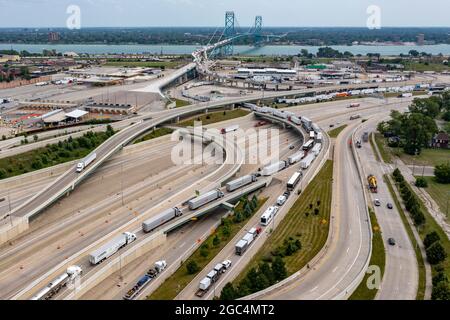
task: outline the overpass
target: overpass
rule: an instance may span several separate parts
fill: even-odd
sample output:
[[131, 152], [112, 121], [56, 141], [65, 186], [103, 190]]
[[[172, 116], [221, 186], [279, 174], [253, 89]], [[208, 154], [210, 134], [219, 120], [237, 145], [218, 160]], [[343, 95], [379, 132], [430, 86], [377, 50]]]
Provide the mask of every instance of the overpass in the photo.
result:
[[[75, 172], [75, 166], [63, 174], [55, 181], [45, 187], [38, 193], [20, 206], [11, 210], [11, 219], [4, 219], [0, 224], [0, 244], [5, 242], [18, 235], [28, 228], [28, 223], [30, 219], [57, 200], [71, 191], [108, 159], [126, 145], [146, 132], [160, 125], [173, 121], [178, 121], [182, 117], [198, 114], [200, 112], [207, 112], [212, 109], [222, 108], [226, 106], [233, 106], [238, 103], [259, 101], [262, 96], [258, 93], [242, 97], [237, 97], [219, 101], [202, 103], [175, 109], [167, 110], [159, 113], [152, 118], [146, 117], [139, 117], [139, 122], [129, 125], [114, 135], [94, 150], [97, 155], [97, 159], [80, 174]], [[380, 87], [390, 85], [389, 84], [362, 84], [340, 85], [326, 87], [285, 91], [268, 92], [264, 94], [264, 98], [266, 99], [313, 93], [327, 93], [342, 90], [358, 89]]]

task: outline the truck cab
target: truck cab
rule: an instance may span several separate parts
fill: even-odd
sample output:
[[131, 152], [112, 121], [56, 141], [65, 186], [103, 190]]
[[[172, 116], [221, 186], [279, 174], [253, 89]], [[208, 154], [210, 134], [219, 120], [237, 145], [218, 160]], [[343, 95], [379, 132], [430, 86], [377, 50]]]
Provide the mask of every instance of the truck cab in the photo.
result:
[[136, 238], [137, 238], [135, 234], [129, 232], [125, 232], [124, 235], [125, 235], [127, 240], [127, 244], [128, 244], [136, 240]]
[[84, 167], [84, 165], [81, 161], [80, 163], [78, 163], [76, 168], [76, 172], [78, 172], [78, 173], [83, 171]]

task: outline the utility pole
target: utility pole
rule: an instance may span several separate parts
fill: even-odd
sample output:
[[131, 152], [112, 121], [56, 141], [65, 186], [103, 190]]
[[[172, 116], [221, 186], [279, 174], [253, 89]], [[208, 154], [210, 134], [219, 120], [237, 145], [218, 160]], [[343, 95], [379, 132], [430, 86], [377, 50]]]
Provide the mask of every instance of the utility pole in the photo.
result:
[[10, 222], [11, 226], [13, 226], [12, 219], [11, 210], [12, 212], [11, 207], [10, 193], [10, 189], [8, 187], [8, 198], [9, 214]]
[[122, 206], [124, 206], [124, 196], [123, 191], [124, 193], [123, 188], [123, 162], [121, 165], [121, 198]]

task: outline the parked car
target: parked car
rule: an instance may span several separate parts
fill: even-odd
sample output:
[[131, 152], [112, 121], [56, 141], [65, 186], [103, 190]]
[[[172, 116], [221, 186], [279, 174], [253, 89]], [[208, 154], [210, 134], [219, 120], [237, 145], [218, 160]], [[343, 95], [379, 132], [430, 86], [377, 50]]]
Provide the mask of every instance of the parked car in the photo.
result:
[[394, 246], [396, 243], [394, 238], [389, 238], [388, 241], [389, 245]]
[[295, 146], [294, 145], [290, 145], [289, 148], [291, 150], [295, 148]]
[[389, 209], [393, 209], [393, 205], [391, 203], [387, 203], [387, 208]]
[[374, 201], [374, 205], [376, 206], [380, 206], [381, 204], [380, 200], [379, 199], [375, 199]]

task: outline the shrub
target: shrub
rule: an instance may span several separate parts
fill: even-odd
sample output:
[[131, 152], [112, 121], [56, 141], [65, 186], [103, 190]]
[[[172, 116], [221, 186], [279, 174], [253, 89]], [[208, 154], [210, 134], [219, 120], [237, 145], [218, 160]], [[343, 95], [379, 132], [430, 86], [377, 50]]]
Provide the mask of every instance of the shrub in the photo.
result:
[[443, 247], [440, 243], [441, 242], [435, 242], [435, 243], [430, 246], [430, 247], [426, 249], [426, 252], [427, 258], [430, 264], [435, 265], [445, 260], [447, 256], [447, 255], [444, 248]]
[[425, 247], [426, 248], [430, 247], [432, 244], [440, 240], [440, 238], [437, 232], [435, 231], [428, 233], [425, 237], [423, 243]]
[[195, 261], [190, 261], [186, 266], [186, 267], [188, 274], [193, 274], [197, 273], [200, 269], [198, 265]]
[[427, 188], [428, 186], [428, 184], [425, 178], [419, 177], [416, 180], [415, 185], [416, 187], [423, 188]]

